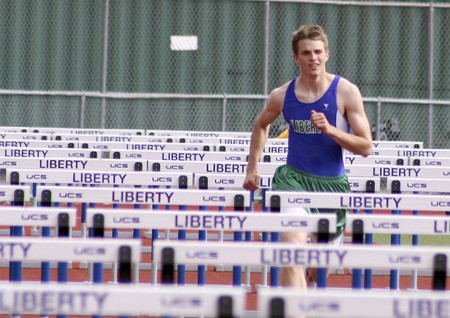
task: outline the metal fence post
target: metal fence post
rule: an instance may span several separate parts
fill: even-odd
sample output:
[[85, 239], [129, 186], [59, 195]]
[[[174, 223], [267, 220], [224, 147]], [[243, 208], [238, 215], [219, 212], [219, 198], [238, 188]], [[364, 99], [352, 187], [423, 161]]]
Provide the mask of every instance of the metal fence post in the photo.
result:
[[[428, 28], [428, 98], [431, 102], [433, 99], [433, 91], [434, 87], [433, 80], [433, 75], [434, 75], [433, 71], [434, 47], [434, 8], [432, 3], [430, 3], [429, 13]], [[429, 108], [429, 113], [428, 136], [428, 145], [430, 149], [433, 144], [433, 136], [432, 138], [433, 132], [433, 105], [430, 101]]]

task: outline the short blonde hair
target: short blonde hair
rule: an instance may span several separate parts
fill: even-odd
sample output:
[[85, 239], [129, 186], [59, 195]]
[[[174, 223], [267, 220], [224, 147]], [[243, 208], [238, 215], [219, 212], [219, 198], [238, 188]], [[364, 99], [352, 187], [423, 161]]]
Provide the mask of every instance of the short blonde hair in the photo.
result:
[[292, 49], [294, 54], [297, 54], [298, 47], [298, 43], [302, 40], [306, 39], [313, 40], [318, 40], [324, 42], [325, 50], [328, 51], [328, 40], [327, 35], [324, 30], [320, 25], [308, 24], [300, 26], [297, 30], [292, 33]]

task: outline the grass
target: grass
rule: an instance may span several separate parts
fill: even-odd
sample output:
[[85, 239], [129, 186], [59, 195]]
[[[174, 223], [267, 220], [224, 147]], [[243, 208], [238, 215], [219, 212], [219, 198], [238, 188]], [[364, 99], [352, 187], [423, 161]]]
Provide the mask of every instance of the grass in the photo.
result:
[[[419, 235], [419, 245], [442, 246], [450, 246], [450, 235]], [[387, 234], [373, 234], [373, 242], [381, 244], [391, 244], [391, 235]], [[401, 235], [401, 245], [412, 245], [412, 235], [403, 234], [405, 235]]]

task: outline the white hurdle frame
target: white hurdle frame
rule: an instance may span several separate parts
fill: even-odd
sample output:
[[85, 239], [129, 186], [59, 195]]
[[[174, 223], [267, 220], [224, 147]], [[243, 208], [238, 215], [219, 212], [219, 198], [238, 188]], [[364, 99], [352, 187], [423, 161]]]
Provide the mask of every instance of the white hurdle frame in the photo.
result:
[[79, 146], [78, 142], [74, 141], [70, 141], [48, 140], [33, 140], [13, 139], [9, 140], [5, 139], [0, 139], [0, 147], [15, 147], [20, 149], [27, 148], [55, 148], [59, 149], [68, 148], [78, 148]]
[[92, 238], [88, 239], [60, 238], [38, 238], [19, 237], [15, 238], [0, 238], [0, 245], [4, 249], [0, 256], [0, 260], [5, 260], [22, 261], [26, 260], [47, 261], [71, 261], [108, 262], [116, 262], [119, 258], [118, 249], [122, 246], [129, 246], [131, 249], [132, 262], [136, 264], [140, 261], [141, 246], [139, 241], [126, 239], [122, 240], [105, 240]]
[[11, 173], [18, 173], [18, 182], [23, 183], [33, 183], [40, 182], [48, 184], [81, 184], [105, 186], [131, 186], [135, 185], [148, 186], [170, 186], [175, 187], [180, 185], [180, 178], [183, 178], [182, 183], [189, 187], [193, 186], [193, 173], [185, 173], [173, 172], [161, 174], [161, 173], [149, 171], [121, 171], [113, 172], [105, 170], [64, 170], [42, 169], [12, 169], [6, 169], [6, 181], [11, 183]]
[[72, 228], [76, 226], [76, 208], [47, 207], [34, 207], [12, 206], [9, 207], [5, 206], [0, 208], [0, 212], [1, 216], [0, 221], [0, 225], [5, 226], [41, 226], [56, 227], [58, 224], [58, 215], [61, 213], [67, 213], [69, 217], [69, 228]]
[[117, 285], [72, 283], [68, 284], [16, 284], [8, 285], [0, 284], [2, 302], [1, 313], [47, 315], [53, 314], [70, 315], [126, 316], [130, 315], [137, 316], [142, 315], [151, 316], [184, 315], [200, 317], [235, 317], [242, 316], [245, 311], [245, 295], [240, 289], [231, 287], [218, 287], [206, 286], [202, 287], [184, 286], [163, 286], [124, 284]]
[[450, 303], [450, 293], [445, 291], [413, 291], [365, 290], [347, 290], [327, 289], [309, 290], [305, 291], [291, 288], [276, 289], [272, 288], [263, 290], [258, 293], [258, 317], [265, 318], [272, 318], [276, 317], [283, 318], [292, 317], [303, 314], [309, 317], [346, 317], [379, 318], [391, 317], [404, 318], [417, 318], [421, 317], [434, 318], [439, 318], [447, 316]]
[[[450, 195], [428, 195], [406, 194], [389, 194], [379, 193], [375, 194], [369, 193], [336, 193], [277, 191], [266, 191], [265, 201], [268, 208], [277, 207], [275, 208], [292, 207], [315, 208], [348, 209], [367, 210], [390, 210], [395, 211], [406, 210], [439, 211], [443, 212], [447, 211], [450, 204]], [[396, 271], [391, 271], [391, 287], [398, 285], [398, 276]], [[321, 285], [326, 283], [322, 276], [319, 276], [319, 281]], [[276, 199], [273, 203], [272, 198]]]
[[347, 220], [347, 225], [345, 229], [346, 233], [353, 233], [352, 223], [357, 220], [361, 220], [363, 223], [363, 233], [384, 234], [409, 234], [432, 235], [441, 235], [450, 234], [450, 216], [427, 216], [405, 215], [397, 216], [399, 215], [373, 214], [348, 214], [346, 218]]
[[403, 166], [381, 165], [377, 166], [371, 165], [348, 165], [344, 168], [346, 172], [349, 177], [353, 176], [364, 177], [399, 177], [422, 178], [426, 178], [445, 179], [450, 178], [450, 173], [448, 167], [441, 167], [419, 166]]
[[[302, 266], [322, 268], [332, 267], [363, 268], [375, 267], [387, 269], [393, 267], [401, 269], [433, 269], [435, 254], [445, 254], [449, 259], [450, 255], [450, 248], [441, 246], [437, 247], [423, 246], [419, 247], [401, 247], [388, 245], [384, 246], [374, 245], [343, 245], [313, 244], [301, 246], [286, 243], [269, 245], [264, 243], [230, 242], [188, 242], [159, 240], [154, 243], [154, 257], [159, 263], [164, 248], [174, 249], [174, 263], [201, 264], [206, 262], [211, 265], [241, 263], [249, 265], [288, 266]], [[450, 263], [447, 263], [447, 270], [450, 269]]]
[[[336, 224], [336, 215], [330, 215], [325, 216], [315, 215], [301, 216], [278, 214], [274, 214], [261, 212], [257, 213], [233, 212], [213, 212], [201, 210], [195, 211], [185, 211], [181, 212], [168, 211], [123, 209], [87, 208], [87, 228], [92, 227], [94, 222], [93, 217], [97, 214], [103, 214], [105, 228], [149, 228], [150, 224], [152, 229], [203, 230], [232, 231], [282, 231], [286, 232], [302, 230], [317, 231], [321, 219], [328, 219], [330, 227], [330, 232], [335, 232]], [[154, 284], [157, 282], [157, 263], [153, 262], [152, 267], [152, 280]], [[262, 279], [262, 285], [267, 286], [266, 279]], [[251, 286], [246, 283], [247, 287]]]
[[[444, 179], [418, 178], [387, 177], [387, 191], [390, 192], [393, 190], [393, 181], [398, 181], [400, 184], [400, 191], [404, 193], [406, 192], [427, 193], [450, 193], [450, 178]], [[448, 209], [450, 212], [450, 205]]]
[[374, 148], [371, 155], [378, 156], [378, 155], [387, 156], [397, 156], [401, 157], [420, 158], [450, 158], [450, 150], [446, 149], [435, 149], [431, 148], [415, 149], [393, 148]]
[[425, 195], [403, 194], [365, 193], [335, 193], [313, 192], [274, 191], [273, 191], [266, 191], [266, 202], [270, 205], [272, 195], [280, 197], [280, 207], [287, 207], [322, 208], [351, 209], [357, 209], [366, 210], [370, 209], [379, 210], [412, 210], [435, 211], [446, 211], [450, 204], [450, 195]]
[[61, 134], [84, 135], [119, 135], [123, 136], [134, 135], [145, 135], [145, 130], [141, 129], [99, 129], [77, 128], [73, 128], [39, 127], [30, 127], [28, 131], [32, 132], [56, 135], [54, 134]]
[[[167, 172], [174, 171], [182, 171], [198, 173], [216, 173], [239, 174], [245, 173], [247, 165], [247, 162], [243, 162], [239, 161], [235, 162], [220, 161], [210, 162], [193, 162], [173, 161], [175, 160], [168, 161], [148, 160], [148, 171], [155, 171]], [[263, 175], [268, 175], [273, 174], [280, 163], [266, 162], [260, 162], [258, 166], [259, 172]]]
[[78, 148], [36, 148], [18, 148], [6, 147], [0, 149], [0, 158], [4, 159], [19, 158], [85, 158], [102, 158], [102, 153], [98, 150]]
[[67, 170], [95, 170], [130, 171], [135, 171], [135, 167], [137, 164], [141, 165], [143, 171], [147, 171], [147, 160], [125, 159], [105, 159], [81, 158], [76, 158], [72, 159], [68, 158], [28, 158], [16, 157], [14, 158], [0, 158], [0, 169], [10, 168], [25, 169], [44, 169]]
[[85, 187], [53, 186], [37, 185], [36, 190], [38, 203], [46, 200], [43, 197], [43, 191], [48, 191], [52, 194], [52, 198], [51, 202], [72, 203], [95, 203], [118, 204], [141, 204], [164, 205], [196, 205], [200, 206], [204, 205], [213, 206], [235, 206], [235, 196], [241, 196], [243, 208], [250, 207], [250, 192], [243, 190], [226, 190], [218, 192], [214, 190], [181, 189], [123, 188]]
[[9, 185], [0, 185], [0, 201], [2, 201], [10, 203], [14, 203], [16, 199], [16, 194], [18, 191], [23, 192], [23, 198], [21, 198], [23, 202], [28, 202], [32, 197], [32, 195], [31, 190], [29, 186]]

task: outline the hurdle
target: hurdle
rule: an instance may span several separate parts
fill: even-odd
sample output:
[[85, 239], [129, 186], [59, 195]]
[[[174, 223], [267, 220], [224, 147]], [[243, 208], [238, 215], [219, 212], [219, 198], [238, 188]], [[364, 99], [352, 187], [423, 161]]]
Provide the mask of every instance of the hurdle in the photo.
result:
[[175, 172], [160, 174], [149, 171], [124, 171], [112, 172], [105, 170], [65, 170], [41, 169], [12, 169], [6, 169], [6, 181], [13, 183], [31, 183], [42, 182], [48, 184], [96, 185], [107, 186], [112, 186], [116, 185], [124, 187], [127, 186], [139, 186], [192, 187], [194, 178], [192, 173], [185, 173]]
[[89, 145], [89, 143], [93, 142], [110, 143], [108, 142], [123, 143], [169, 143], [176, 142], [176, 139], [170, 137], [158, 136], [136, 135], [120, 135], [116, 134], [98, 135], [77, 135], [64, 133], [62, 134], [55, 134], [50, 136], [55, 140], [78, 141], [82, 146], [85, 144]]
[[[194, 173], [194, 186], [205, 188], [226, 189], [241, 189], [245, 178], [245, 174], [229, 174], [207, 173]], [[380, 178], [360, 177], [350, 177], [348, 178], [351, 191], [355, 192], [360, 191], [379, 192], [381, 188], [381, 182]], [[271, 189], [273, 175], [261, 175], [260, 186], [261, 189]]]
[[57, 202], [66, 203], [70, 203], [91, 202], [109, 204], [143, 204], [166, 205], [179, 205], [183, 206], [188, 205], [199, 206], [207, 204], [209, 206], [238, 206], [242, 208], [250, 206], [250, 193], [243, 190], [238, 191], [226, 190], [218, 192], [213, 190], [168, 189], [149, 189], [121, 188], [87, 187], [52, 186], [38, 185], [36, 191], [37, 198], [38, 202], [51, 203]]
[[[245, 179], [245, 174], [235, 174], [201, 173], [194, 173], [194, 184], [202, 188], [227, 189], [242, 189], [242, 185]], [[261, 175], [260, 188], [271, 188], [272, 180], [273, 175]]]
[[423, 142], [421, 141], [400, 141], [374, 140], [373, 143], [373, 147], [376, 148], [410, 148], [419, 149], [423, 148]]
[[385, 156], [413, 157], [422, 158], [449, 158], [450, 152], [448, 149], [437, 149], [431, 148], [415, 149], [393, 148], [374, 148], [371, 154], [376, 156], [380, 155]]
[[336, 290], [322, 289], [305, 291], [291, 288], [273, 289], [261, 290], [258, 294], [258, 317], [277, 318], [292, 317], [303, 314], [309, 317], [360, 317], [383, 318], [387, 317], [408, 318], [417, 318], [421, 317], [438, 318], [447, 316], [450, 303], [450, 293], [443, 291], [423, 291], [419, 292], [411, 291], [361, 290]]
[[450, 178], [450, 173], [448, 172], [448, 168], [444, 167], [416, 166], [418, 165], [405, 166], [401, 166], [381, 165], [377, 166], [369, 165], [350, 165], [346, 166], [345, 170], [348, 176], [371, 177], [405, 177], [420, 178], [443, 179]]
[[56, 149], [65, 148], [78, 148], [78, 142], [66, 141], [42, 140], [21, 140], [13, 139], [9, 140], [5, 139], [0, 139], [0, 146], [3, 147], [29, 148], [58, 148]]
[[250, 138], [251, 134], [250, 132], [235, 132], [213, 131], [203, 131], [181, 130], [155, 130], [146, 130], [146, 135], [157, 135], [166, 136], [189, 137], [201, 137], [199, 138], [208, 137], [223, 137], [244, 138]]
[[91, 170], [130, 171], [137, 169], [147, 170], [147, 163], [145, 160], [127, 159], [102, 159], [100, 160], [92, 158], [47, 158], [13, 157], [15, 158], [0, 158], [0, 169], [10, 168], [13, 167], [19, 169], [44, 169], [67, 170]]
[[51, 140], [53, 135], [49, 134], [36, 133], [24, 132], [13, 132], [3, 131], [1, 127], [0, 128], [0, 139], [13, 140]]
[[163, 151], [167, 150], [180, 151], [214, 151], [215, 147], [215, 144], [182, 143], [174, 142], [151, 142], [147, 141], [143, 142], [113, 142], [109, 141], [105, 142], [100, 142], [90, 141], [88, 142], [82, 142], [83, 148], [97, 149], [101, 149], [110, 152], [114, 150], [155, 151]]
[[[412, 234], [435, 235], [450, 234], [450, 216], [426, 216], [404, 215], [400, 217], [394, 215], [348, 214], [346, 232], [360, 234], [368, 233], [381, 234]], [[351, 225], [358, 221], [362, 223], [355, 228]]]
[[[275, 191], [266, 191], [266, 196], [265, 201], [270, 209], [279, 209], [282, 207], [292, 207], [299, 206], [307, 208], [330, 208], [370, 210], [409, 210], [444, 211], [448, 208], [437, 203], [442, 202], [450, 201], [449, 196], [427, 195], [397, 194], [385, 194], [381, 193], [377, 194], [365, 193], [325, 193], [317, 192], [313, 193], [303, 192]], [[319, 280], [320, 286], [326, 284], [325, 279]], [[391, 288], [396, 287], [391, 280]]]
[[124, 136], [133, 135], [144, 135], [146, 130], [140, 129], [97, 129], [75, 128], [67, 128], [45, 127], [30, 127], [29, 132], [41, 133], [54, 135], [57, 134], [61, 134], [84, 135], [126, 135]]
[[409, 165], [409, 157], [389, 156], [370, 156], [366, 157], [353, 155], [346, 155], [345, 158], [345, 166], [352, 165], [405, 165]]
[[[223, 144], [217, 144], [215, 148], [219, 151], [230, 152], [243, 152], [248, 154], [250, 149], [249, 145], [245, 145]], [[288, 150], [287, 144], [278, 144], [277, 141], [273, 141], [272, 144], [269, 144], [265, 145], [262, 152], [265, 153], [283, 154], [287, 154]]]
[[[445, 179], [443, 178], [439, 179], [427, 178], [416, 178], [394, 177], [386, 177], [387, 183], [387, 191], [393, 191], [395, 187], [398, 187], [398, 191], [410, 193], [448, 193], [450, 188], [450, 178]], [[394, 181], [398, 182], [397, 185]], [[450, 211], [450, 205], [449, 208]]]
[[[425, 270], [433, 269], [436, 289], [445, 289], [445, 279], [450, 265], [447, 261], [450, 255], [450, 248], [440, 247], [402, 247], [390, 245], [383, 246], [369, 245], [345, 245], [339, 246], [324, 244], [312, 244], [300, 246], [288, 243], [270, 244], [263, 243], [233, 242], [179, 242], [161, 240], [154, 242], [154, 258], [158, 257], [157, 261], [166, 265], [166, 270], [174, 267], [167, 262], [167, 255], [171, 255], [170, 262], [177, 263], [197, 264], [206, 262], [210, 264], [229, 264], [237, 262], [249, 265], [265, 265], [273, 267], [300, 266], [323, 268], [333, 267], [362, 268], [380, 268], [387, 269], [393, 267], [401, 269], [411, 269], [416, 268]], [[317, 286], [322, 289], [327, 286]]]
[[[419, 190], [417, 187], [427, 187], [427, 183], [431, 183], [428, 189], [432, 192], [431, 186], [438, 191], [439, 187], [445, 186], [445, 180], [449, 180], [450, 175], [447, 168], [444, 166], [420, 166], [416, 164], [420, 163], [414, 158], [413, 163], [416, 165], [410, 166], [401, 166], [397, 167], [391, 166], [374, 166], [364, 165], [346, 166], [346, 171], [349, 176], [356, 175], [379, 177], [382, 183], [382, 191], [388, 190], [392, 193], [398, 193], [402, 192], [402, 188], [408, 190], [412, 188]], [[391, 283], [392, 287], [398, 286], [398, 275], [396, 271], [392, 271], [391, 276], [392, 279]], [[392, 244], [400, 244], [400, 235], [394, 234], [391, 238]], [[418, 245], [418, 237], [413, 235], [413, 244]], [[401, 211], [397, 209], [390, 212], [400, 216]], [[414, 214], [419, 214], [418, 209], [413, 207]], [[434, 179], [442, 180], [442, 184], [438, 181], [426, 181]], [[417, 279], [413, 277], [413, 286]], [[414, 180], [422, 180], [422, 182], [418, 183]], [[402, 184], [399, 180], [403, 180]], [[421, 191], [414, 191], [418, 193]]]
[[231, 287], [218, 287], [206, 286], [202, 287], [182, 286], [162, 286], [134, 285], [122, 284], [118, 285], [73, 283], [69, 284], [14, 284], [6, 285], [0, 284], [0, 295], [2, 300], [0, 308], [0, 312], [4, 314], [22, 314], [49, 315], [53, 314], [66, 315], [126, 316], [151, 315], [149, 316], [186, 315], [193, 317], [217, 317], [224, 318], [243, 317], [245, 310], [245, 295], [240, 289]]
[[[142, 155], [142, 152], [151, 151], [187, 151], [189, 152], [194, 151], [198, 152], [203, 151], [216, 151], [216, 144], [194, 143], [181, 143], [175, 142], [169, 143], [155, 142], [153, 143], [145, 142], [137, 143], [139, 142], [121, 143], [113, 143], [109, 142], [103, 144], [108, 148], [110, 153], [110, 157], [117, 157], [119, 158], [123, 156], [114, 155], [114, 151], [119, 151], [128, 150], [130, 153], [132, 150], [136, 151]], [[89, 146], [96, 145], [92, 143], [89, 143]]]
[[28, 127], [10, 126], [1, 126], [0, 129], [1, 132], [8, 133], [25, 133], [30, 132], [30, 128]]
[[[397, 178], [387, 177], [387, 190], [393, 192], [403, 193], [424, 194], [448, 194], [448, 191], [443, 189], [450, 189], [450, 179], [442, 179], [408, 178]], [[413, 271], [412, 280], [412, 288], [416, 288], [417, 284], [417, 271]], [[419, 238], [417, 234], [412, 234], [412, 245], [419, 245]], [[421, 212], [417, 209], [413, 210], [413, 215], [418, 216]], [[445, 201], [440, 201], [442, 202], [435, 203], [445, 207], [446, 204]], [[450, 215], [450, 206], [445, 213], [446, 215]], [[417, 160], [415, 164], [418, 164]]]
[[76, 148], [23, 148], [9, 147], [5, 147], [0, 149], [0, 158], [6, 159], [9, 158], [69, 158], [102, 158], [102, 151]]
[[[22, 227], [31, 226], [36, 227], [41, 226], [43, 229], [47, 226], [50, 232], [50, 227], [55, 227], [55, 236], [62, 237], [69, 237], [71, 230], [76, 224], [76, 210], [69, 208], [54, 208], [18, 207], [1, 207], [0, 210], [2, 217], [0, 221], [0, 225], [10, 226], [14, 229], [16, 227], [22, 231]], [[22, 263], [13, 261], [11, 264], [9, 281], [22, 281]], [[41, 281], [48, 282], [50, 278], [50, 266], [47, 262], [41, 263]], [[67, 280], [67, 263], [58, 263], [58, 276], [61, 282]], [[12, 236], [22, 236], [22, 233], [14, 233], [13, 231]]]
[[[95, 216], [101, 214], [104, 228], [111, 228], [115, 227], [120, 228], [146, 228], [150, 224], [152, 228], [161, 229], [206, 230], [229, 231], [283, 231], [287, 232], [292, 231], [296, 231], [300, 229], [314, 231], [318, 231], [321, 220], [327, 219], [332, 232], [336, 225], [336, 215], [331, 215], [327, 216], [311, 215], [301, 217], [297, 216], [278, 214], [257, 213], [221, 212], [210, 212], [203, 210], [193, 211], [189, 210], [182, 213], [170, 211], [141, 210], [125, 209], [113, 209], [97, 208], [97, 209], [87, 209], [87, 226], [91, 228], [94, 224]], [[157, 265], [153, 265], [154, 270], [152, 280], [155, 285], [157, 276], [156, 275]], [[251, 285], [246, 282], [245, 286]]]
[[[26, 202], [30, 201], [31, 195], [30, 187], [22, 186], [0, 185], [0, 198], [3, 202], [1, 203], [8, 203], [12, 206], [24, 206]], [[10, 262], [10, 269], [9, 271], [10, 275], [10, 279], [19, 279], [22, 266], [21, 268], [21, 263], [13, 261], [14, 262]], [[17, 237], [22, 236], [22, 226], [10, 226], [10, 236], [14, 236]]]
[[[148, 160], [148, 171], [155, 171], [167, 172], [174, 171], [184, 171], [198, 173], [224, 173], [241, 174], [246, 172], [247, 162], [228, 162], [224, 161], [208, 162], [197, 162], [193, 161], [189, 162], [177, 161], [172, 160], [170, 161], [162, 161]], [[274, 173], [276, 168], [280, 165], [279, 163], [267, 162], [260, 162], [258, 166], [259, 170], [262, 175], [269, 175]]]
[[[212, 190], [172, 189], [147, 189], [90, 187], [42, 186], [38, 185], [36, 188], [36, 194], [38, 202], [46, 202], [75, 203], [86, 202], [110, 204], [135, 204], [177, 206], [182, 210], [185, 210], [187, 205], [200, 206], [220, 207], [225, 206], [232, 207], [236, 210], [243, 210], [251, 205], [250, 192], [243, 190], [225, 190], [219, 192]], [[179, 278], [181, 282], [184, 281], [184, 272], [183, 265], [179, 266]], [[181, 240], [185, 239], [185, 233], [181, 232], [179, 236]], [[157, 237], [152, 238], [157, 240]]]
[[[121, 240], [115, 241], [111, 240], [91, 239], [83, 239], [63, 238], [59, 237], [53, 238], [49, 237], [41, 238], [10, 238], [0, 239], [0, 245], [3, 251], [0, 255], [0, 260], [21, 261], [40, 261], [49, 262], [53, 261], [60, 262], [74, 261], [87, 262], [119, 262], [120, 271], [120, 277], [131, 277], [131, 273], [123, 272], [133, 266], [137, 267], [140, 260], [140, 242], [133, 240]], [[101, 272], [96, 272], [94, 278], [94, 282], [102, 282], [103, 277]]]
[[154, 151], [122, 150], [112, 149], [111, 152], [119, 154], [119, 158], [130, 156], [141, 158], [148, 160], [159, 161], [163, 162], [168, 161], [177, 161], [181, 162], [190, 161], [210, 162], [231, 161], [240, 161], [247, 162], [247, 155], [239, 153], [230, 153], [211, 151], [165, 151]]
[[[212, 187], [213, 188], [224, 188], [224, 189], [241, 187], [245, 178], [245, 174], [229, 174], [195, 173], [195, 183], [204, 188]], [[369, 192], [379, 191], [380, 187], [380, 178], [359, 178], [353, 177], [348, 179], [352, 191], [371, 191]], [[271, 184], [272, 176], [265, 176], [263, 175], [260, 182], [261, 190], [255, 195], [254, 193], [254, 198], [259, 199], [259, 195], [264, 201], [264, 191], [271, 188]], [[261, 285], [266, 286], [267, 268], [263, 266], [263, 275], [262, 273], [263, 281]], [[277, 278], [278, 268], [271, 268], [271, 279], [274, 280]], [[264, 241], [269, 242], [269, 234], [266, 230], [261, 233]], [[274, 232], [272, 234], [272, 241], [279, 241], [278, 233]], [[246, 232], [246, 240], [250, 242], [251, 233]], [[263, 211], [268, 211], [263, 205]], [[270, 283], [276, 285], [276, 281]], [[249, 277], [248, 273], [245, 277]]]
[[[129, 187], [133, 186], [174, 187], [185, 188], [193, 186], [193, 178], [192, 174], [180, 173], [166, 173], [162, 175], [153, 172], [143, 171], [119, 171], [115, 172], [83, 170], [65, 170], [39, 169], [6, 169], [6, 180], [12, 184], [17, 184], [21, 183], [32, 184], [35, 188], [38, 182], [43, 182], [47, 184], [61, 184], [81, 186], [90, 186], [94, 185], [106, 187], [108, 186], [115, 187], [113, 186]], [[82, 224], [81, 233], [82, 238], [86, 236], [86, 206], [82, 206], [81, 217]]]

